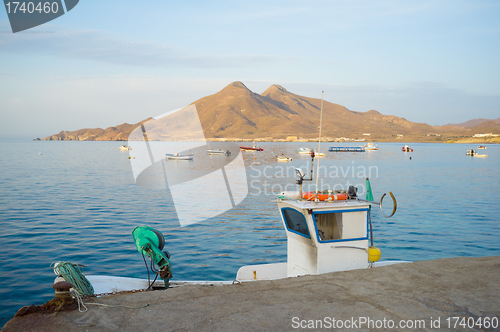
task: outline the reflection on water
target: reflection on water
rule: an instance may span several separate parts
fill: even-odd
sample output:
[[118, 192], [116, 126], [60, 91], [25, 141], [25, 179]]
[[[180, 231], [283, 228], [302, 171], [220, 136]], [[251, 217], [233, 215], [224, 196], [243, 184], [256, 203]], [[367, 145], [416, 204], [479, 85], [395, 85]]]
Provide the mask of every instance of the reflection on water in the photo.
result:
[[[165, 248], [171, 253], [174, 277], [178, 280], [232, 280], [241, 265], [286, 261], [286, 237], [275, 202], [276, 195], [283, 190], [295, 190], [295, 168], [300, 168], [309, 176], [311, 157], [297, 154], [296, 150], [302, 146], [316, 149], [316, 143], [259, 143], [264, 152], [238, 152], [246, 166], [248, 194], [236, 207], [202, 222], [184, 227], [180, 226], [172, 193], [164, 182], [155, 188], [142, 188], [135, 183], [127, 151], [118, 151], [119, 142], [0, 142], [0, 217], [4, 231], [0, 234], [1, 252], [1, 325], [10, 319], [19, 307], [33, 303], [38, 304], [53, 298], [52, 284], [54, 277], [49, 267], [55, 260], [67, 260], [87, 265], [85, 273], [135, 277], [147, 277], [141, 255], [135, 249], [131, 233], [136, 225], [148, 225], [161, 231], [166, 237]], [[373, 215], [375, 244], [382, 249], [382, 259], [423, 260], [459, 256], [500, 255], [500, 221], [496, 209], [499, 203], [500, 145], [488, 145], [488, 158], [472, 158], [465, 156], [465, 151], [474, 146], [438, 144], [412, 144], [413, 154], [400, 152], [402, 144], [379, 143], [379, 150], [362, 153], [328, 153], [319, 160], [320, 170], [330, 178], [319, 186], [356, 184], [362, 193], [365, 178], [360, 169], [371, 170], [371, 182], [376, 200], [385, 192], [392, 191], [398, 200], [398, 212], [390, 219], [383, 218], [377, 210]], [[227, 162], [227, 157], [196, 153], [193, 161], [165, 161], [169, 174], [175, 177], [179, 170], [194, 169], [207, 175]], [[191, 195], [207, 198], [219, 194], [220, 190], [198, 188], [192, 190]], [[233, 196], [244, 193], [246, 188], [236, 181], [230, 184]], [[292, 162], [276, 162], [278, 154], [293, 158]], [[334, 144], [322, 143], [324, 151]], [[315, 181], [310, 181], [311, 189], [315, 188]]]

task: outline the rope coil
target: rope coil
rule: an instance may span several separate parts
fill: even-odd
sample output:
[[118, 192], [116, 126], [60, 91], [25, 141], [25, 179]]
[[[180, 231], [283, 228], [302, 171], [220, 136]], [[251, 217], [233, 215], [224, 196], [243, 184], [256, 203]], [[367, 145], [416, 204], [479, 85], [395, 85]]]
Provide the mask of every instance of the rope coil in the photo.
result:
[[56, 262], [51, 264], [51, 268], [53, 269], [55, 274], [63, 277], [66, 281], [70, 282], [78, 293], [82, 295], [90, 295], [94, 294], [94, 289], [90, 282], [83, 274], [83, 270], [81, 266], [70, 262], [63, 261], [61, 262]]

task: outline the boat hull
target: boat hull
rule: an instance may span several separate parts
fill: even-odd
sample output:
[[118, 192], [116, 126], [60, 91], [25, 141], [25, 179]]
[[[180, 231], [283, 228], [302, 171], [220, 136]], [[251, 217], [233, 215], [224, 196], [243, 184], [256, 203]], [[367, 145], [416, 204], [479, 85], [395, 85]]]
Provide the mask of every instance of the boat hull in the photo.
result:
[[[127, 291], [138, 291], [147, 289], [149, 286], [149, 281], [145, 279], [124, 277], [97, 275], [88, 275], [86, 277], [93, 286], [95, 294], [103, 294]], [[179, 281], [169, 280], [169, 287], [173, 288], [185, 285], [228, 285], [233, 283], [233, 281]], [[164, 288], [164, 280], [156, 280], [153, 285], [154, 288]]]
[[[237, 273], [236, 280], [242, 282], [264, 280], [272, 280], [283, 279], [289, 277], [287, 274], [288, 267], [286, 262], [281, 263], [261, 264], [254, 265], [250, 265], [244, 266], [239, 269]], [[373, 264], [374, 267], [379, 267], [403, 263], [413, 263], [410, 261], [380, 261]], [[306, 274], [298, 274], [301, 275], [308, 275]]]
[[245, 151], [253, 152], [254, 151], [263, 151], [263, 148], [259, 148], [247, 147], [241, 147], [240, 145], [240, 150]]

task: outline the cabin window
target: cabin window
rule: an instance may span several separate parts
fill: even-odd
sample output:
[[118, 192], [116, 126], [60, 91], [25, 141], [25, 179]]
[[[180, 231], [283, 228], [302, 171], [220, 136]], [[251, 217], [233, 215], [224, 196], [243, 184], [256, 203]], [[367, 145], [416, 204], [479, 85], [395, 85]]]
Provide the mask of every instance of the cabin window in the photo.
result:
[[305, 218], [303, 214], [293, 209], [286, 208], [281, 210], [282, 211], [288, 230], [297, 233], [306, 237], [310, 238], [309, 232]]
[[342, 211], [314, 213], [314, 218], [318, 239], [320, 242], [327, 241], [335, 241], [358, 240], [367, 238], [367, 209], [357, 210], [347, 210]]

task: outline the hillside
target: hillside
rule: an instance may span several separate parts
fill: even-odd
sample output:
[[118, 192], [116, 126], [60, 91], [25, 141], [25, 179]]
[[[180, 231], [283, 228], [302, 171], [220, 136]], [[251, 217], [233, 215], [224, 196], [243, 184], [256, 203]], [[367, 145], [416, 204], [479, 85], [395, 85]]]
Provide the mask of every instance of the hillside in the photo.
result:
[[[285, 139], [290, 136], [296, 136], [305, 139], [314, 139], [318, 137], [321, 101], [320, 99], [306, 97], [295, 94], [278, 85], [273, 85], [261, 94], [253, 93], [242, 82], [233, 82], [217, 93], [202, 98], [194, 102], [206, 139]], [[485, 132], [500, 133], [500, 125], [498, 120], [472, 121], [471, 126], [463, 127], [459, 124], [455, 125], [433, 126], [423, 123], [412, 122], [400, 117], [382, 114], [374, 110], [363, 112], [352, 111], [341, 105], [324, 100], [322, 136], [329, 141], [343, 137], [354, 139], [361, 139], [385, 141], [401, 140], [410, 141], [440, 141], [459, 138]], [[135, 124], [124, 124], [104, 129], [82, 129], [70, 132], [65, 131], [44, 138], [44, 140], [127, 140], [130, 133], [134, 128], [148, 120], [147, 119]]]
[[466, 121], [466, 122], [455, 124], [448, 124], [444, 126], [453, 126], [465, 128], [470, 127], [474, 127], [479, 125], [485, 122], [492, 121], [500, 122], [500, 118], [495, 119], [491, 120], [482, 118], [477, 118], [479, 119], [474, 119]]

